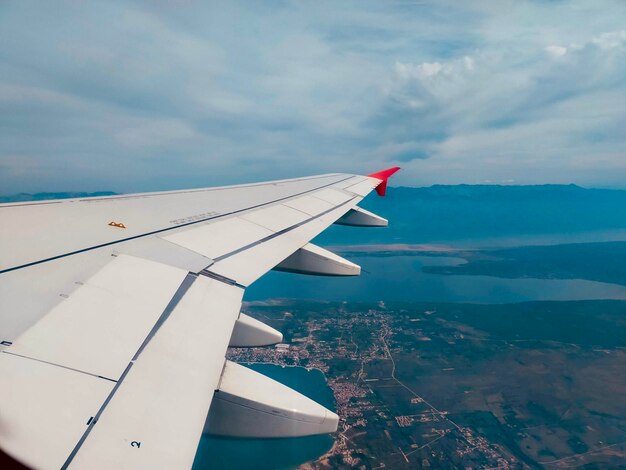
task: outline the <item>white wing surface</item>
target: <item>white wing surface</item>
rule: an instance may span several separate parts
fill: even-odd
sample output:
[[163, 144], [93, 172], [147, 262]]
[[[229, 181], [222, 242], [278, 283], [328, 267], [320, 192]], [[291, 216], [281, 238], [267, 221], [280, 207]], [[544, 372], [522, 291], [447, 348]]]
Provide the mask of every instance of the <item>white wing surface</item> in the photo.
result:
[[[226, 366], [225, 355], [237, 320], [245, 288], [272, 268], [330, 275], [359, 272], [351, 262], [340, 268], [341, 258], [310, 245], [309, 241], [333, 223], [380, 226], [385, 220], [357, 208], [357, 203], [375, 187], [382, 194], [392, 169], [369, 176], [337, 174], [256, 184], [195, 190], [0, 205], [0, 378], [0, 449], [20, 462], [32, 468], [191, 468], [202, 429], [224, 429], [241, 434], [242, 428], [206, 419], [215, 393], [225, 381], [215, 416], [236, 416], [244, 425], [254, 409], [266, 414], [277, 436], [280, 429], [295, 429], [291, 423], [300, 421], [322, 433], [337, 427], [327, 413], [315, 418], [316, 403], [301, 401], [308, 414], [298, 414], [293, 406], [283, 412], [273, 401], [279, 386], [268, 384], [264, 395], [258, 374], [238, 380], [246, 370]], [[238, 383], [259, 384], [258, 401], [250, 390], [238, 397]], [[271, 328], [265, 326], [264, 337], [278, 337]]]

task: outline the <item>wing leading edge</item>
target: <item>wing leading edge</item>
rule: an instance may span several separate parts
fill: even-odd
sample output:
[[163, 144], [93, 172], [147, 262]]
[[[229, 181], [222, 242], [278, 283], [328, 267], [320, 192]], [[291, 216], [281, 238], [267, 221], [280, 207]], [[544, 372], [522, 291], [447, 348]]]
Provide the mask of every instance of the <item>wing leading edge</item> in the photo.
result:
[[[240, 425], [227, 427], [231, 434], [248, 433], [255, 419], [274, 412], [273, 436], [281, 427], [308, 434], [335, 430], [337, 416], [287, 392], [279, 393], [276, 385], [249, 375], [234, 365], [226, 367], [225, 354], [236, 324], [247, 324], [246, 336], [253, 339], [255, 327], [268, 336], [265, 326], [238, 320], [244, 288], [288, 258], [294, 272], [310, 272], [327, 263], [354, 273], [354, 265], [307, 243], [343, 216], [348, 225], [381, 226], [384, 220], [356, 206], [373, 189], [385, 185], [389, 175], [381, 172], [368, 176], [337, 174], [225, 188], [0, 206], [6, 222], [0, 233], [0, 373], [7, 386], [0, 388], [0, 449], [33, 468], [190, 468], [203, 427], [211, 428], [207, 416], [215, 393], [225, 381], [219, 413], [238, 417]], [[257, 398], [237, 383], [258, 386]], [[291, 401], [282, 413], [277, 395]], [[213, 418], [213, 428], [225, 429]], [[48, 235], [42, 244], [41, 233]]]

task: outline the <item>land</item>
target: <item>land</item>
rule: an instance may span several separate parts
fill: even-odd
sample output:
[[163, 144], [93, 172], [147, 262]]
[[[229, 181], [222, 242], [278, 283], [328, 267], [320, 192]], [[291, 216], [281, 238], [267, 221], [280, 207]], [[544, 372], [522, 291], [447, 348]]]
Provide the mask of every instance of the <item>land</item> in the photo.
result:
[[539, 302], [498, 305], [455, 304], [410, 302], [389, 304], [331, 303], [278, 300], [246, 305], [247, 312], [283, 331], [288, 347], [233, 349], [229, 358], [241, 362], [268, 362], [322, 369], [335, 396], [340, 425], [333, 448], [321, 458], [304, 466], [310, 468], [569, 468], [626, 468], [626, 373], [626, 301]]
[[574, 243], [553, 245], [523, 246], [500, 249], [466, 249], [440, 244], [385, 244], [332, 246], [330, 249], [348, 257], [353, 256], [372, 256], [376, 257], [409, 256], [448, 257], [456, 258], [465, 261], [455, 265], [423, 266], [422, 271], [431, 274], [454, 275], [478, 275], [505, 278], [572, 279], [581, 279], [626, 285], [626, 270], [623, 263], [626, 258], [626, 241], [612, 241], [608, 242]]
[[425, 266], [422, 271], [435, 274], [445, 274], [486, 275], [509, 278], [584, 279], [626, 285], [626, 270], [623, 263], [626, 258], [626, 242], [617, 241], [615, 242], [566, 244], [543, 246], [530, 246], [493, 250], [479, 250], [451, 253], [456, 256], [466, 259], [467, 263], [451, 266]]

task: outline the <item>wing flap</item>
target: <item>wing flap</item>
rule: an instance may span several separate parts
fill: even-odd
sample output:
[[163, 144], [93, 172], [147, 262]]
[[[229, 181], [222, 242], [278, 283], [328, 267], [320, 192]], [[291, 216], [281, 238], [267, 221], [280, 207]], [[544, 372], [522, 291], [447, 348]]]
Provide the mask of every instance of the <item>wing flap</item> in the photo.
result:
[[152, 339], [131, 366], [82, 445], [77, 449], [69, 467], [98, 469], [121, 468], [191, 468], [192, 463], [214, 392], [217, 388], [224, 364], [224, 356], [241, 304], [243, 290], [200, 275], [194, 282]]

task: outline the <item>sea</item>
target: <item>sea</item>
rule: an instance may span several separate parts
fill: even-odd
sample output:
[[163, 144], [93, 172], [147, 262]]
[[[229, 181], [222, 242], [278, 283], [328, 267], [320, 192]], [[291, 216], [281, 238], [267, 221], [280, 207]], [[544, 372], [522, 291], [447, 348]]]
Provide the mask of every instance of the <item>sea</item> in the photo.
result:
[[545, 279], [523, 278], [513, 279], [473, 275], [447, 275], [423, 273], [422, 266], [456, 265], [465, 261], [459, 258], [405, 255], [394, 256], [350, 256], [349, 259], [362, 267], [362, 276], [345, 278], [301, 276], [280, 272], [270, 272], [247, 289], [245, 300], [256, 301], [274, 298], [319, 299], [334, 301], [414, 301], [492, 303], [507, 303], [540, 300], [561, 300], [626, 299], [626, 286], [578, 279]]

